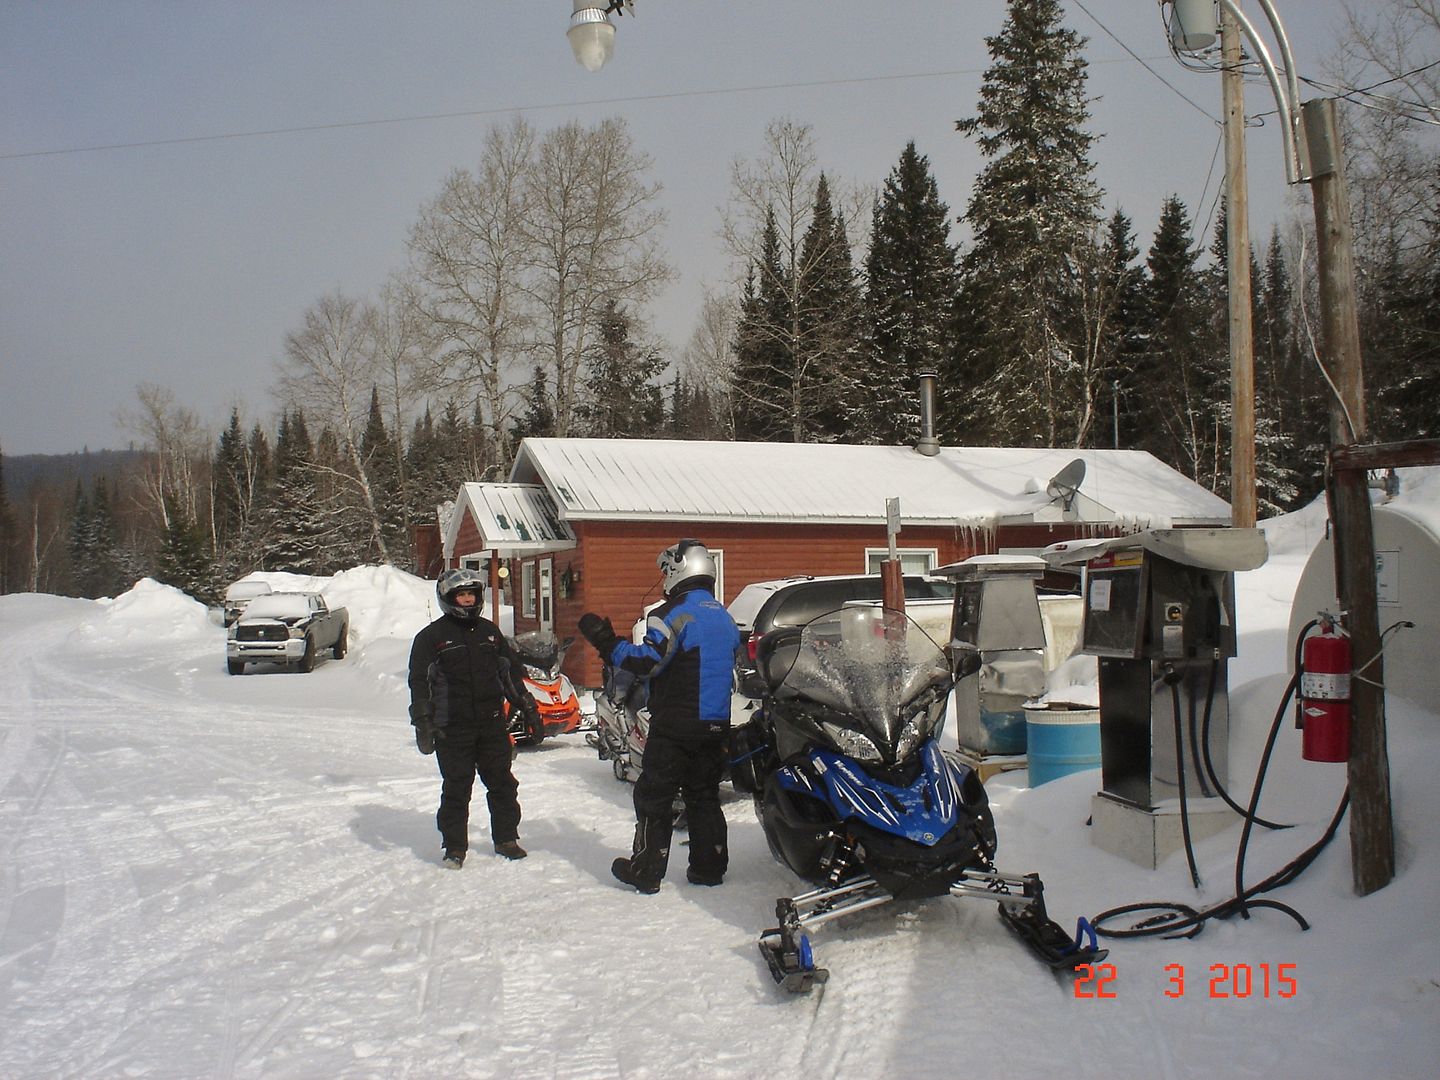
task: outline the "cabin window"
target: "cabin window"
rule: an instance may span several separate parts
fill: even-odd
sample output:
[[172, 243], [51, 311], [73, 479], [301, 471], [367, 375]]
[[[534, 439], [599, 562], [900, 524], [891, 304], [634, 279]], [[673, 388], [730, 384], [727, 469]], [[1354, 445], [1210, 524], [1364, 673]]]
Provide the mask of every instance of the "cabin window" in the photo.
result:
[[[896, 552], [901, 561], [902, 573], [908, 575], [928, 575], [938, 564], [938, 548], [909, 548], [899, 547]], [[881, 572], [881, 563], [889, 558], [889, 552], [888, 548], [867, 548], [865, 554], [866, 561], [865, 570], [866, 574], [877, 574]]]

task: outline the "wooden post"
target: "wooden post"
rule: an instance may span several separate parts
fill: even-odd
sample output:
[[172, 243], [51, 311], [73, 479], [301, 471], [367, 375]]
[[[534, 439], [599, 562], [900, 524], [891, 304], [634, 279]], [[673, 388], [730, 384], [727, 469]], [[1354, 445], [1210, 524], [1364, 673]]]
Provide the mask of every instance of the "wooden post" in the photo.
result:
[[[1352, 647], [1351, 734], [1348, 768], [1353, 887], [1363, 896], [1378, 890], [1393, 880], [1395, 864], [1372, 515], [1366, 473], [1358, 468], [1331, 468], [1327, 488], [1334, 538], [1336, 588]], [[1304, 103], [1303, 116], [1310, 155], [1315, 219], [1324, 365], [1335, 388], [1330, 407], [1331, 460], [1345, 448], [1364, 441], [1366, 430], [1363, 371], [1358, 324], [1352, 248], [1353, 235], [1334, 100], [1324, 99]]]
[[1228, 334], [1231, 375], [1231, 486], [1232, 526], [1254, 528], [1257, 516], [1253, 323], [1243, 80], [1240, 34], [1234, 14], [1222, 4], [1221, 36], [1223, 65], [1222, 88], [1226, 174], [1226, 236], [1228, 291]]

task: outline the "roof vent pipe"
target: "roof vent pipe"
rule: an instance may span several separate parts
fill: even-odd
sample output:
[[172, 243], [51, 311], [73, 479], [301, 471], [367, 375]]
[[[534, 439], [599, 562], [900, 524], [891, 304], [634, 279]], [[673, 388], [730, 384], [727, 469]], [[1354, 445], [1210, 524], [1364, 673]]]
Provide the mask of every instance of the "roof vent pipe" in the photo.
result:
[[935, 372], [924, 372], [919, 375], [920, 387], [920, 436], [915, 448], [918, 453], [930, 457], [938, 456], [940, 450], [940, 445], [935, 434], [936, 388], [938, 377]]

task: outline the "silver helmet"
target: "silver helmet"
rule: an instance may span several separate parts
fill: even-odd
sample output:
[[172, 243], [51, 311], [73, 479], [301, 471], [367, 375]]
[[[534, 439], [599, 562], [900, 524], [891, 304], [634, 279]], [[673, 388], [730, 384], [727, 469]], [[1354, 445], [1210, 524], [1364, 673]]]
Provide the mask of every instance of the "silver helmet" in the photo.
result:
[[[445, 613], [464, 621], [473, 621], [479, 617], [484, 596], [484, 577], [478, 570], [461, 568], [448, 571], [441, 575], [436, 584], [436, 594], [439, 605]], [[454, 602], [455, 593], [466, 589], [472, 590], [476, 593], [477, 603], [471, 607], [462, 607]]]
[[656, 561], [662, 575], [662, 588], [667, 595], [675, 592], [678, 586], [696, 579], [706, 579], [713, 590], [716, 581], [717, 570], [714, 558], [702, 542], [695, 539], [683, 539], [661, 552]]

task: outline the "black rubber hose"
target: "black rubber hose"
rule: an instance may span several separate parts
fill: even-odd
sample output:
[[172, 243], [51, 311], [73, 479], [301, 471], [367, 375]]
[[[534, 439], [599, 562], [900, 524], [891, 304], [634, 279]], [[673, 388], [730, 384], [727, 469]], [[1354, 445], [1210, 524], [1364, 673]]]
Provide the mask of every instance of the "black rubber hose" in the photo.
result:
[[1165, 680], [1170, 686], [1172, 698], [1177, 775], [1183, 843], [1188, 866], [1194, 887], [1200, 888], [1201, 882], [1195, 857], [1190, 829], [1187, 798], [1180, 696], [1175, 671], [1167, 665]]
[[[1188, 729], [1190, 737], [1191, 758], [1202, 798], [1213, 797], [1203, 763], [1208, 752], [1202, 753], [1199, 737], [1199, 725], [1196, 721], [1196, 706], [1194, 698], [1194, 686], [1187, 683], [1187, 692], [1188, 702], [1187, 709]], [[1207, 729], [1210, 710], [1213, 701], [1218, 663], [1212, 660], [1206, 692], [1205, 725]]]
[[[1234, 812], [1247, 819], [1251, 818], [1249, 812], [1232, 798], [1216, 774], [1210, 752], [1210, 738], [1211, 704], [1213, 700], [1213, 687], [1217, 678], [1218, 662], [1212, 662], [1210, 685], [1211, 689], [1207, 702], [1203, 723], [1201, 745], [1204, 752], [1203, 763], [1215, 792]], [[1292, 679], [1288, 684], [1277, 711], [1277, 715], [1282, 718], [1299, 680]], [[1287, 824], [1275, 823], [1254, 815], [1253, 823], [1272, 830], [1281, 830], [1293, 827]]]

